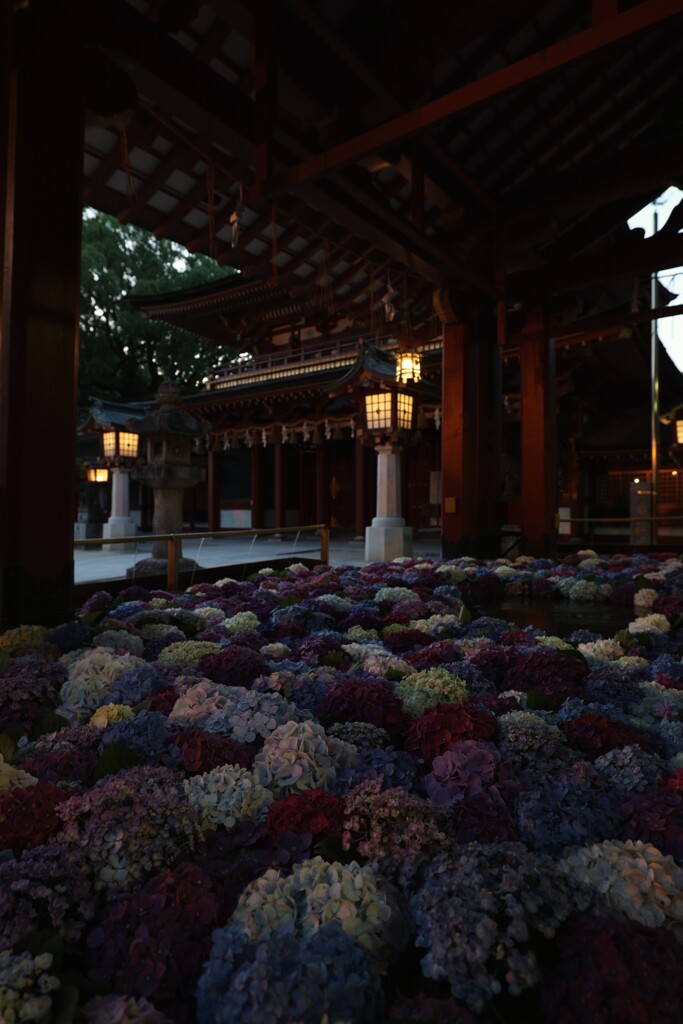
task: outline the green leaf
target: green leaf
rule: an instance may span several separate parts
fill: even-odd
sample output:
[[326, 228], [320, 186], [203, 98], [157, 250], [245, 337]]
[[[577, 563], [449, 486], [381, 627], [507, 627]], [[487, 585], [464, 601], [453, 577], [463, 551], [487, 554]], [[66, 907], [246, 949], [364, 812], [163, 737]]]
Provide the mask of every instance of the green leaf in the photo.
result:
[[95, 781], [117, 772], [125, 768], [136, 766], [144, 763], [142, 759], [131, 749], [120, 743], [113, 742], [106, 747], [96, 763], [93, 773], [93, 777]]
[[325, 860], [329, 862], [349, 863], [354, 860], [363, 863], [364, 859], [358, 855], [358, 853], [351, 850], [347, 851], [343, 849], [342, 838], [337, 836], [321, 838], [313, 844], [313, 851], [314, 856], [320, 856]]
[[459, 622], [465, 625], [471, 624], [473, 617], [472, 612], [464, 601], [461, 606], [458, 618]]
[[8, 732], [4, 732], [0, 733], [0, 756], [7, 762], [9, 762], [16, 747], [16, 742]]
[[12, 660], [10, 656], [6, 650], [0, 650], [0, 674], [6, 670], [9, 666]]
[[44, 953], [50, 953], [54, 959], [50, 973], [59, 972], [64, 953], [64, 940], [57, 928], [44, 928], [31, 933], [16, 945], [19, 952], [28, 952], [34, 957]]
[[35, 738], [39, 736], [58, 731], [64, 728], [68, 728], [70, 723], [65, 717], [53, 712], [47, 711], [38, 713], [33, 720], [32, 727], [32, 737]]
[[526, 702], [529, 709], [534, 710], [545, 710], [554, 711], [556, 704], [552, 697], [537, 691], [529, 690], [526, 695]]
[[75, 1020], [79, 1001], [79, 991], [75, 986], [68, 984], [63, 984], [52, 996], [53, 1003], [50, 1019], [53, 1024], [71, 1024]]

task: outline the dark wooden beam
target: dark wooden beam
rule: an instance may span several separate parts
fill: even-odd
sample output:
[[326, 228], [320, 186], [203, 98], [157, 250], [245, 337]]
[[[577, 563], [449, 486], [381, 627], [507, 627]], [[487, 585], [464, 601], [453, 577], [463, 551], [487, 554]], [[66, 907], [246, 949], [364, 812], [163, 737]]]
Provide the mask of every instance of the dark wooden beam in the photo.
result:
[[143, 183], [136, 191], [134, 202], [119, 211], [118, 218], [121, 223], [127, 223], [133, 220], [147, 203], [164, 184], [174, 171], [181, 171], [186, 172], [203, 157], [199, 154], [206, 152], [210, 146], [207, 138], [201, 138], [194, 142], [190, 141], [173, 147], [166, 156], [161, 158], [155, 170], [151, 172]]
[[297, 187], [355, 162], [364, 156], [405, 140], [441, 122], [524, 84], [559, 70], [617, 43], [622, 43], [637, 34], [682, 14], [683, 8], [679, 0], [644, 0], [637, 6], [557, 42], [531, 55], [413, 110], [307, 159], [279, 174], [252, 193], [252, 199], [270, 197]]
[[613, 279], [626, 278], [658, 272], [683, 265], [683, 235], [662, 236], [661, 231], [657, 236], [644, 240], [627, 241], [611, 248], [605, 248], [595, 253], [540, 269], [513, 274], [508, 277], [508, 295], [512, 300], [541, 295], [545, 292], [561, 292], [586, 284]]

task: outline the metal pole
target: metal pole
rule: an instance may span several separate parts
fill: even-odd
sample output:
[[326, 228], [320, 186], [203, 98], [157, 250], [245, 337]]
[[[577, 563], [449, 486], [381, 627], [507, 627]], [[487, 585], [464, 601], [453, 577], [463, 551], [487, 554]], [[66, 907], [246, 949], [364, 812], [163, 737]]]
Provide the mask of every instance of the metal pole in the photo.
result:
[[[657, 543], [658, 537], [658, 526], [656, 519], [658, 511], [659, 435], [659, 351], [657, 331], [658, 321], [654, 318], [651, 322], [651, 513], [654, 519], [651, 531], [651, 543]], [[657, 309], [657, 275], [656, 270], [651, 276], [651, 309]], [[658, 226], [657, 209], [653, 206], [653, 217], [654, 235], [657, 234]]]

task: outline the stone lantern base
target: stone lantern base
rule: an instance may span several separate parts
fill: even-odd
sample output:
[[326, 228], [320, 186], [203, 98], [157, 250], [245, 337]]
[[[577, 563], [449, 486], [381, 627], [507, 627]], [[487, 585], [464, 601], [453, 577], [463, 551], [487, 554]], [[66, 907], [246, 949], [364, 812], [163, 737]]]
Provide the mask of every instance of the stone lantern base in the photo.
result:
[[398, 557], [408, 557], [413, 555], [413, 529], [406, 526], [405, 521], [402, 517], [374, 517], [371, 526], [366, 527], [365, 538], [365, 562], [382, 561], [390, 561]]
[[[136, 579], [141, 576], [166, 576], [168, 569], [168, 560], [165, 558], [155, 558], [151, 557], [140, 561], [136, 563], [126, 571], [126, 577]], [[182, 557], [179, 559], [178, 568], [180, 573], [193, 571], [200, 567], [195, 560]]]

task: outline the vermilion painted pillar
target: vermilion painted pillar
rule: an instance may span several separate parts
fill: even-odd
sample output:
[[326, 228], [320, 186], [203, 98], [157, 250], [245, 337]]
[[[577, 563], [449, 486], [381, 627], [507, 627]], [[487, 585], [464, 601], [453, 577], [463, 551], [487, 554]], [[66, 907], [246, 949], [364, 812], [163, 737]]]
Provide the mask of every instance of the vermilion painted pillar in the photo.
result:
[[521, 467], [522, 537], [523, 553], [539, 556], [553, 556], [556, 547], [557, 473], [554, 344], [548, 337], [545, 321], [541, 311], [537, 310], [529, 314], [520, 342], [521, 410]]
[[208, 495], [207, 499], [208, 507], [208, 531], [216, 531], [220, 529], [220, 494], [221, 472], [221, 451], [209, 451], [207, 458], [207, 481]]
[[315, 523], [329, 525], [329, 492], [328, 469], [328, 448], [326, 444], [322, 443], [315, 448], [315, 472], [316, 476], [315, 489]]
[[3, 232], [0, 236], [2, 256], [0, 360], [0, 629], [23, 623], [58, 624], [73, 615], [73, 488], [75, 469], [75, 447], [83, 140], [82, 55], [78, 38], [79, 14], [77, 4], [71, 18], [59, 4], [33, 3], [27, 6], [4, 4], [0, 22], [0, 166], [0, 176]]
[[284, 447], [280, 439], [276, 438], [274, 445], [274, 528], [281, 528], [285, 526], [284, 466]]
[[356, 539], [364, 539], [365, 529], [366, 524], [365, 517], [365, 502], [366, 498], [365, 489], [365, 449], [360, 436], [356, 436], [355, 441], [355, 531]]
[[259, 445], [254, 445], [251, 450], [251, 529], [263, 529], [264, 523], [263, 465], [263, 448]]
[[492, 332], [483, 333], [473, 321], [443, 324], [442, 389], [442, 550], [445, 557], [467, 554], [480, 557], [495, 557], [500, 551], [500, 448], [501, 354]]

